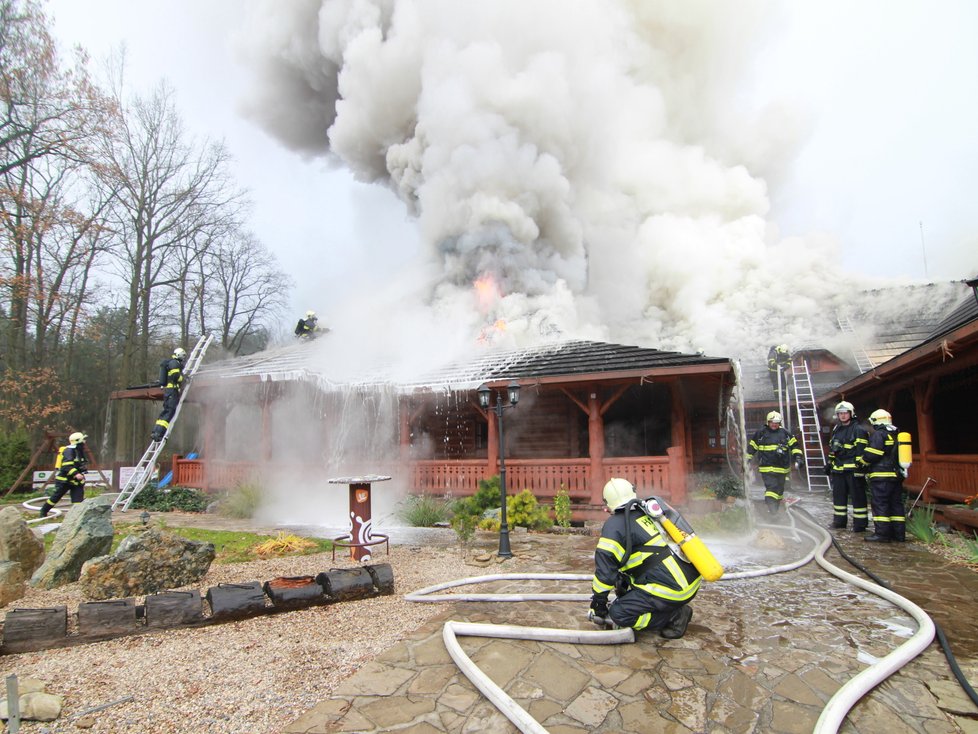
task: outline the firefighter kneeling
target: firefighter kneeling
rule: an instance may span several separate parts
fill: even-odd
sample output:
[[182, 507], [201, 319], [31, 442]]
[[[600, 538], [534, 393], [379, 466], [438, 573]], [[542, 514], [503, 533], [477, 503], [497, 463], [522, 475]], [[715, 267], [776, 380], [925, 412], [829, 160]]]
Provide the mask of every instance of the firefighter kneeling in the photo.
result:
[[[639, 500], [631, 483], [621, 478], [612, 478], [604, 487], [603, 496], [611, 517], [605, 522], [595, 553], [595, 572], [592, 582], [593, 594], [588, 618], [601, 626], [642, 630], [658, 630], [666, 639], [678, 639], [684, 635], [692, 615], [689, 603], [697, 593], [705, 573], [709, 579], [716, 580], [722, 573], [722, 569], [702, 543], [694, 544], [700, 556], [696, 567], [664, 531], [664, 523], [674, 526], [682, 541], [695, 540], [692, 530], [679, 513], [659, 499]], [[613, 588], [617, 598], [609, 606], [608, 595]]]

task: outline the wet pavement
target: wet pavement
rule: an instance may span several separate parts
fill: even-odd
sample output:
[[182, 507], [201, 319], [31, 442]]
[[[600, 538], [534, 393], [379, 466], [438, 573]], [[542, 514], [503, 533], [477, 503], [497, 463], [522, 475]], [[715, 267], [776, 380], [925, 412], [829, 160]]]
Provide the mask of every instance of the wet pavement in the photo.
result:
[[[459, 636], [462, 651], [551, 734], [578, 732], [771, 732], [789, 734], [811, 732], [830, 698], [848, 680], [908, 640], [918, 626], [911, 616], [889, 602], [839, 579], [811, 561], [795, 571], [705, 584], [692, 604], [694, 614], [684, 639], [669, 641], [654, 633], [639, 633], [634, 644], [595, 645]], [[516, 732], [514, 727], [455, 666], [441, 637], [446, 620], [579, 630], [596, 630], [586, 619], [586, 602], [505, 602], [449, 602], [436, 618], [348, 678], [332, 696], [281, 729], [286, 734], [333, 732]], [[961, 668], [971, 682], [978, 680], [978, 573], [965, 566], [955, 565], [913, 543], [884, 545], [865, 543], [859, 533], [833, 532], [844, 552], [892, 585], [892, 590], [918, 604], [943, 628]], [[978, 711], [954, 677], [937, 641], [864, 697], [851, 709], [839, 731], [863, 734], [978, 732]], [[520, 571], [591, 574], [595, 538], [580, 535], [516, 534], [511, 536], [514, 558], [483, 570], [460, 567], [460, 577]], [[705, 538], [729, 572], [780, 565], [801, 558], [812, 548], [812, 542], [779, 530], [784, 548], [760, 548], [767, 530], [742, 541]], [[505, 581], [458, 588], [459, 593], [590, 592], [587, 581]], [[781, 524], [805, 510], [823, 527], [829, 521], [829, 498], [806, 494]], [[432, 531], [427, 535], [407, 534], [408, 542], [454, 542], [452, 531]], [[862, 575], [831, 547], [826, 558], [847, 572]], [[491, 555], [495, 538], [479, 540]]]

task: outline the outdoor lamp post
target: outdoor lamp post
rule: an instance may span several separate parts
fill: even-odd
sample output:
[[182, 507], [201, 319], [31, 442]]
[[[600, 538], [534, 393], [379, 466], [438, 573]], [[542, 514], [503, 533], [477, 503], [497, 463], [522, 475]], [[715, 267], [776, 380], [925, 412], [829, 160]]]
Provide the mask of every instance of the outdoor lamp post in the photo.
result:
[[497, 392], [495, 406], [490, 406], [490, 399], [492, 391], [486, 384], [482, 384], [477, 390], [480, 406], [486, 409], [492, 409], [497, 417], [499, 448], [501, 519], [498, 556], [503, 557], [512, 557], [507, 519], [507, 501], [503, 413], [505, 409], [514, 407], [518, 404], [520, 387], [518, 382], [514, 380], [507, 387], [509, 405], [503, 405], [501, 392]]

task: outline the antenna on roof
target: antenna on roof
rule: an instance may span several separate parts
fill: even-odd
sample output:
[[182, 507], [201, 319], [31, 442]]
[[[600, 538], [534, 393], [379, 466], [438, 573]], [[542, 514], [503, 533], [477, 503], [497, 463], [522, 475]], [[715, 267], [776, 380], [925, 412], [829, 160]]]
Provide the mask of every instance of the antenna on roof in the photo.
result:
[[920, 232], [924, 266], [925, 274], [925, 278], [929, 278], [929, 274], [928, 269], [926, 255], [926, 250], [923, 231], [923, 226], [922, 221], [919, 221]]

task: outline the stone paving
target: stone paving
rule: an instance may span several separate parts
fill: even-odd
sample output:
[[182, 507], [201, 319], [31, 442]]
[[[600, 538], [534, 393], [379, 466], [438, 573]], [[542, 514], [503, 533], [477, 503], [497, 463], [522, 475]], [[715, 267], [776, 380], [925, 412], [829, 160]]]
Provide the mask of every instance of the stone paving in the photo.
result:
[[[705, 584], [692, 605], [695, 614], [684, 639], [667, 641], [655, 633], [638, 633], [636, 643], [607, 646], [471, 637], [458, 638], [465, 653], [551, 734], [578, 732], [686, 732], [799, 734], [812, 731], [825, 705], [842, 684], [904, 642], [917, 627], [912, 617], [883, 599], [841, 581], [812, 562], [799, 569], [775, 575]], [[518, 731], [456, 667], [445, 648], [441, 631], [446, 620], [583, 630], [596, 629], [586, 619], [586, 602], [453, 602], [435, 619], [348, 678], [332, 696], [283, 728], [285, 734], [340, 732], [474, 733]], [[978, 680], [978, 574], [965, 566], [954, 565], [912, 543], [885, 545], [864, 543], [861, 536], [847, 531], [834, 531], [844, 552], [892, 585], [892, 589], [923, 607], [944, 630], [968, 680]], [[873, 690], [852, 709], [839, 731], [863, 734], [925, 734], [978, 733], [978, 710], [956, 681], [936, 640], [926, 651]], [[514, 534], [513, 553], [543, 573], [591, 573], [595, 537]], [[804, 555], [812, 543], [788, 538], [782, 550], [708, 543], [730, 572], [786, 563]], [[461, 592], [589, 592], [586, 582], [509, 581], [455, 589]], [[805, 497], [799, 504], [823, 524], [828, 518], [825, 498]], [[505, 561], [487, 570], [460, 568], [460, 577], [509, 572]], [[860, 574], [832, 548], [826, 557], [845, 571]]]

